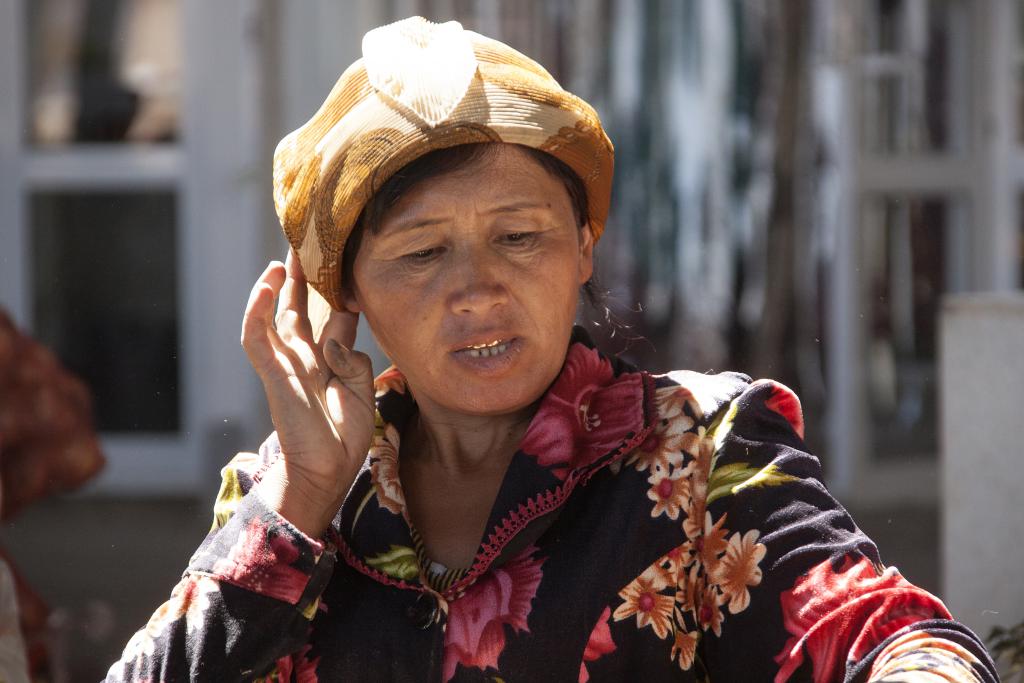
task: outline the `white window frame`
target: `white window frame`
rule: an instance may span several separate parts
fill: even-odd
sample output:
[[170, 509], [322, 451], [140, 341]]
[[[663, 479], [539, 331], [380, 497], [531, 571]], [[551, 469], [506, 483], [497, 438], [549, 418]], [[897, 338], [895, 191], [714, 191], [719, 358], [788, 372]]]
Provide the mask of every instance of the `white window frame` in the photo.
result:
[[938, 456], [894, 462], [872, 457], [867, 395], [862, 370], [866, 332], [859, 313], [866, 309], [859, 269], [864, 199], [882, 195], [939, 196], [964, 200], [966, 212], [952, 211], [951, 221], [969, 221], [969, 228], [950, 232], [967, 237], [970, 260], [952, 274], [951, 290], [1006, 291], [1017, 286], [1017, 266], [1013, 259], [1018, 230], [1013, 205], [1014, 193], [1024, 189], [1024, 152], [1013, 141], [1014, 93], [1005, 86], [1016, 81], [1011, 72], [1017, 11], [1013, 0], [967, 4], [964, 19], [970, 23], [968, 64], [954, 63], [950, 68], [968, 68], [968, 93], [959, 94], [969, 102], [963, 147], [946, 154], [880, 156], [867, 153], [860, 141], [864, 70], [880, 67], [859, 56], [862, 2], [845, 4], [840, 0], [833, 8], [845, 13], [845, 48], [831, 68], [841, 101], [836, 165], [842, 188], [838, 193], [835, 257], [829, 291], [829, 373], [832, 385], [827, 466], [830, 488], [850, 504], [929, 504], [938, 500]]
[[32, 333], [32, 285], [27, 196], [38, 189], [135, 191], [158, 188], [174, 191], [178, 208], [176, 225], [178, 306], [180, 428], [176, 434], [146, 433], [100, 434], [107, 468], [84, 489], [87, 495], [206, 495], [216, 484], [215, 471], [240, 447], [254, 448], [269, 426], [261, 392], [238, 344], [241, 313], [252, 280], [276, 244], [268, 237], [262, 195], [269, 192], [269, 173], [262, 139], [259, 103], [261, 42], [253, 28], [260, 4], [251, 0], [223, 0], [217, 3], [182, 0], [183, 94], [179, 141], [168, 145], [76, 145], [56, 150], [34, 149], [24, 143], [26, 96], [25, 0], [0, 1], [0, 93], [0, 166], [0, 286], [0, 301], [19, 325]]

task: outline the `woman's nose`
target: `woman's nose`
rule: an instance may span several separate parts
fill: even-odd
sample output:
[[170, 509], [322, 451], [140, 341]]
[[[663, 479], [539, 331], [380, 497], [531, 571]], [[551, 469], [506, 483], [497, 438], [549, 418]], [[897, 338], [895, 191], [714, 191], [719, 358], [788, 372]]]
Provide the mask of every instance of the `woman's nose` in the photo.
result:
[[487, 314], [493, 309], [506, 303], [508, 299], [508, 290], [504, 275], [497, 258], [487, 250], [478, 248], [464, 251], [457, 255], [451, 280], [453, 284], [449, 299], [452, 312], [460, 314]]

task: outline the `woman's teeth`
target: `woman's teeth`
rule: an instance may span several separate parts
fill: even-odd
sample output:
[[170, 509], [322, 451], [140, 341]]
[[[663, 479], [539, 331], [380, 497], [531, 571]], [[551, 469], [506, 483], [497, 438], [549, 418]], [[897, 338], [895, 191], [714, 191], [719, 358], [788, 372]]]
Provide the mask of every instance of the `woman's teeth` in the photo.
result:
[[470, 356], [474, 358], [496, 356], [506, 351], [509, 345], [509, 342], [493, 342], [493, 343], [485, 345], [471, 347], [466, 350]]

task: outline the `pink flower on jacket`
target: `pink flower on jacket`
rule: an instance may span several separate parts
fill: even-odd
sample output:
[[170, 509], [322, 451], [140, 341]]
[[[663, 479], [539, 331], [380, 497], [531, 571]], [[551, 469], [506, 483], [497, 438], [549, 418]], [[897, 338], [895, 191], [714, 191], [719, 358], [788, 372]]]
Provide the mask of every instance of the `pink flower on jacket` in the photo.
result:
[[298, 558], [300, 553], [292, 540], [283, 535], [269, 534], [269, 525], [258, 519], [252, 519], [244, 533], [231, 548], [227, 557], [217, 560], [213, 568], [215, 577], [256, 593], [294, 604], [298, 602], [309, 578], [305, 573], [291, 566]]
[[558, 477], [564, 479], [571, 470], [588, 465], [618, 446], [628, 432], [639, 432], [643, 425], [643, 386], [640, 373], [628, 373], [615, 377], [610, 363], [596, 351], [575, 343], [570, 349], [560, 375], [544, 397], [520, 445], [520, 450], [535, 457], [541, 466], [550, 467]]
[[589, 679], [589, 674], [585, 663], [594, 661], [605, 655], [615, 651], [616, 646], [612, 638], [608, 621], [611, 615], [611, 607], [606, 607], [599, 618], [587, 642], [580, 667], [578, 683], [587, 683]]
[[444, 680], [448, 681], [454, 676], [457, 665], [482, 669], [498, 667], [498, 660], [506, 644], [506, 624], [518, 632], [528, 632], [528, 618], [532, 603], [542, 578], [541, 566], [544, 560], [532, 557], [538, 548], [531, 546], [502, 566], [491, 569], [470, 586], [464, 595], [449, 604], [448, 619], [445, 637], [444, 666]]
[[939, 599], [908, 582], [893, 568], [880, 573], [867, 558], [848, 555], [834, 566], [833, 560], [825, 560], [797, 579], [793, 587], [780, 595], [785, 627], [791, 636], [775, 659], [781, 667], [775, 678], [776, 683], [787, 681], [800, 668], [806, 654], [813, 661], [813, 682], [818, 683], [841, 679], [847, 662], [860, 660], [881, 642], [902, 628], [919, 621], [936, 618], [951, 619], [950, 615]]

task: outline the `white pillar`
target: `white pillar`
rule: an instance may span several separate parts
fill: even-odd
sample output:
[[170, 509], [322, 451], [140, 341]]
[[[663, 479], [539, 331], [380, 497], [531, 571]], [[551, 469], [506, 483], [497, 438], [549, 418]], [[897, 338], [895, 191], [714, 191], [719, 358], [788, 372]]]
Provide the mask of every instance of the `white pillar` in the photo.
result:
[[940, 333], [941, 422], [942, 450], [942, 517], [943, 597], [954, 616], [985, 638], [993, 625], [1011, 626], [1024, 621], [1024, 596], [1019, 575], [1024, 563], [1024, 447], [1021, 428], [1024, 422], [1024, 293], [959, 295], [944, 302]]

